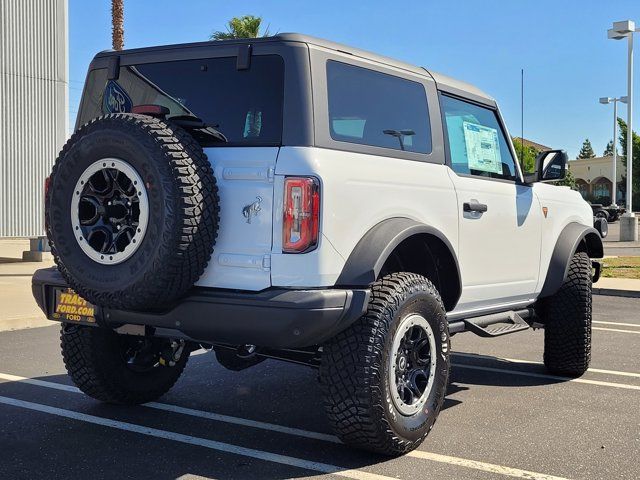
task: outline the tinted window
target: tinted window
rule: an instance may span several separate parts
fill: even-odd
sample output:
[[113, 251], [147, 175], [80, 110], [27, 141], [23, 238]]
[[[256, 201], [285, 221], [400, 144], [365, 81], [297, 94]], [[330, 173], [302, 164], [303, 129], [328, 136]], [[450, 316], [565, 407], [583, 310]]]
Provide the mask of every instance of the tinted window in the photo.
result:
[[144, 64], [122, 67], [117, 81], [106, 81], [104, 74], [91, 76], [87, 82], [87, 91], [83, 104], [81, 117], [83, 122], [102, 114], [118, 111], [129, 111], [133, 106], [148, 104], [162, 105], [170, 110], [169, 118], [179, 115], [193, 115], [200, 118], [224, 134], [230, 144], [251, 145], [265, 145], [280, 144], [282, 131], [282, 112], [284, 81], [284, 62], [280, 56], [253, 56], [250, 69], [237, 71], [235, 57]]
[[513, 157], [509, 148], [504, 134], [499, 124], [496, 114], [493, 110], [443, 95], [441, 101], [448, 136], [449, 150], [452, 169], [458, 173], [494, 178], [516, 180], [516, 169]]
[[327, 73], [330, 133], [333, 140], [420, 153], [429, 153], [431, 149], [431, 138], [425, 88], [419, 83], [367, 69], [330, 60], [327, 64]]

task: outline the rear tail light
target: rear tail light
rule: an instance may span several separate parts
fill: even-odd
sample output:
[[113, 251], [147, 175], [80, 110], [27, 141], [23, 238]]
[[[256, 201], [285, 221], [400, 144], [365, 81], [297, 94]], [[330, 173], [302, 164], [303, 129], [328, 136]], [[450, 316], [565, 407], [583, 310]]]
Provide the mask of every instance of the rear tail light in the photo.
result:
[[46, 200], [49, 191], [51, 179], [51, 177], [49, 176], [45, 178], [44, 183], [44, 197]]
[[45, 230], [47, 227], [47, 198], [50, 190], [51, 180], [51, 176], [47, 176], [44, 181], [44, 185], [43, 210], [43, 223], [45, 226]]
[[319, 232], [320, 189], [318, 180], [311, 177], [286, 177], [284, 185], [283, 241], [283, 253], [302, 253], [313, 249], [317, 245]]
[[151, 104], [146, 104], [142, 105], [137, 105], [132, 107], [131, 112], [135, 114], [142, 114], [159, 118], [164, 119], [170, 112], [169, 108], [161, 105]]

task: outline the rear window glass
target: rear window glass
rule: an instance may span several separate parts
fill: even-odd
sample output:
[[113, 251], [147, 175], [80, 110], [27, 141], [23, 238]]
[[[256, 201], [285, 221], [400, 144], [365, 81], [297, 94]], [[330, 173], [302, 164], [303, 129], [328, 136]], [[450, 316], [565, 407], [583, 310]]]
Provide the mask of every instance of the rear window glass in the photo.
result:
[[284, 61], [277, 55], [253, 56], [248, 70], [236, 70], [236, 57], [151, 63], [121, 67], [118, 80], [106, 80], [106, 70], [93, 71], [88, 79], [78, 125], [103, 114], [129, 111], [137, 105], [153, 104], [167, 107], [170, 112], [168, 116], [195, 116], [224, 134], [230, 144], [247, 145], [280, 145], [282, 135], [282, 113], [284, 82]]
[[425, 88], [419, 83], [364, 68], [333, 61], [327, 61], [327, 69], [330, 133], [333, 140], [419, 153], [431, 153], [431, 136]]

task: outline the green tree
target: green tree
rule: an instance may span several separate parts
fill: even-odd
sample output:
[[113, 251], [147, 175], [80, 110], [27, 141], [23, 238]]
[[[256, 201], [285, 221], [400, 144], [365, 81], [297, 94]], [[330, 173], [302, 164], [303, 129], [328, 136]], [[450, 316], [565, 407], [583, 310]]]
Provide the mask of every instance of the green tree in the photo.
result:
[[579, 153], [577, 158], [579, 159], [592, 158], [596, 156], [593, 149], [591, 144], [588, 138], [583, 142], [583, 143], [582, 147]]
[[603, 153], [603, 156], [613, 156], [614, 152], [613, 147], [613, 142], [611, 139], [607, 144]]
[[262, 36], [265, 37], [270, 35], [268, 27], [260, 36], [260, 29], [262, 21], [262, 18], [251, 15], [245, 15], [240, 17], [234, 17], [228, 22], [226, 31], [214, 31], [210, 37], [210, 40], [219, 40], [243, 38], [254, 38]]
[[512, 138], [514, 147], [519, 161], [522, 168], [523, 172], [528, 173], [534, 172], [536, 168], [535, 161], [536, 158], [539, 153], [539, 151], [532, 146], [523, 145], [521, 138]]
[[[634, 131], [632, 135], [633, 149], [633, 167], [632, 178], [633, 184], [632, 188], [633, 196], [633, 208], [636, 209], [640, 204], [640, 136]], [[622, 191], [626, 199], [626, 173], [627, 159], [626, 155], [627, 145], [627, 123], [620, 118], [618, 118], [618, 123], [620, 131], [619, 139], [622, 163], [625, 167], [625, 173], [622, 177], [622, 181], [619, 183], [619, 187]]]

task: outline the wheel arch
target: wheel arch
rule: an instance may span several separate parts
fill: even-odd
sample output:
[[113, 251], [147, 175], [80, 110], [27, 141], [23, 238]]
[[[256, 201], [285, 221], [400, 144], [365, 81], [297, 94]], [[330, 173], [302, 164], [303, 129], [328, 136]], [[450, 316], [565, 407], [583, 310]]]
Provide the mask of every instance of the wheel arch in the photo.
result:
[[598, 231], [594, 228], [576, 222], [572, 222], [565, 226], [559, 236], [553, 251], [545, 280], [539, 298], [544, 298], [552, 295], [558, 291], [567, 277], [570, 263], [573, 256], [576, 252], [582, 251], [587, 253], [590, 258], [602, 258], [604, 254], [602, 240]]
[[451, 311], [456, 305], [462, 291], [460, 271], [457, 257], [451, 244], [445, 235], [434, 227], [403, 217], [398, 217], [385, 220], [375, 225], [364, 235], [350, 254], [336, 283], [337, 286], [367, 286], [372, 284], [382, 275], [399, 271], [407, 271], [424, 275], [432, 281], [437, 287], [447, 311]]

